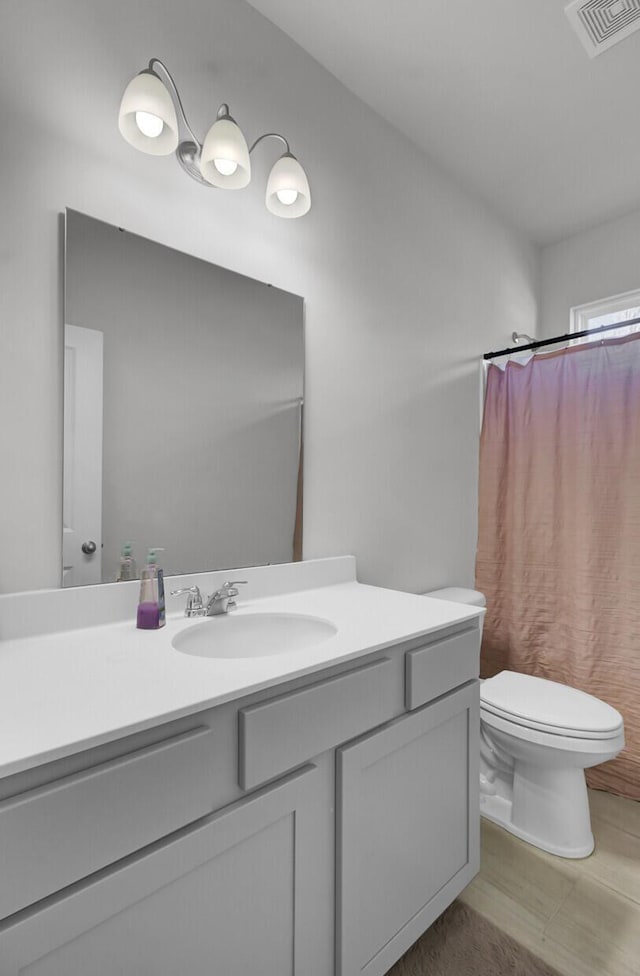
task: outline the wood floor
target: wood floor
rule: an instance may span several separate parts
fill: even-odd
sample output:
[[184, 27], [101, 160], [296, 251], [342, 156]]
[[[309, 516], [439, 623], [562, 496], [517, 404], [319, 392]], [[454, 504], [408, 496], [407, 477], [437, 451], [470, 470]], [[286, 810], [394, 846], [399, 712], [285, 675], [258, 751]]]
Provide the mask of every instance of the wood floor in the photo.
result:
[[530, 846], [488, 821], [482, 820], [482, 863], [480, 873], [460, 898], [566, 976], [640, 976], [640, 803], [596, 791], [589, 792], [593, 828], [597, 849], [588, 859], [573, 861], [549, 855]]

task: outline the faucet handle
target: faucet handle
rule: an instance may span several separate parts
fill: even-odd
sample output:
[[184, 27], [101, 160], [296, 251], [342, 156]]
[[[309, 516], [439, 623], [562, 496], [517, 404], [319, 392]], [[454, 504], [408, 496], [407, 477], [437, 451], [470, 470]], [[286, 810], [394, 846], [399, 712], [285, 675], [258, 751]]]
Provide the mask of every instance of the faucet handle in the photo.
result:
[[248, 581], [237, 580], [235, 581], [225, 581], [220, 588], [218, 592], [219, 592], [221, 596], [237, 596], [239, 591], [235, 588], [239, 585], [246, 585]]
[[239, 594], [238, 585], [245, 585], [248, 581], [236, 581], [225, 581], [217, 594], [221, 600], [227, 600], [226, 611], [230, 611], [237, 608], [237, 604], [233, 598]]
[[199, 587], [196, 585], [178, 589], [170, 592], [172, 596], [175, 596], [187, 593], [189, 596], [187, 600], [185, 611], [185, 616], [189, 617], [194, 616], [203, 616], [206, 612]]

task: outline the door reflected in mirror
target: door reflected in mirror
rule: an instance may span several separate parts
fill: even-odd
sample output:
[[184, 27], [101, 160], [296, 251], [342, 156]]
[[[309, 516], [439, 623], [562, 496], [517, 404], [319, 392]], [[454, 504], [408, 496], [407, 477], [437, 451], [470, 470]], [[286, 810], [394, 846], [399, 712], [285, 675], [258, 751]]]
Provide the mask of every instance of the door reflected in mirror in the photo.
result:
[[164, 547], [162, 563], [168, 575], [291, 561], [301, 558], [304, 347], [303, 299], [68, 209], [66, 213], [65, 289], [63, 587], [118, 579], [124, 546], [130, 542], [138, 572], [149, 547]]

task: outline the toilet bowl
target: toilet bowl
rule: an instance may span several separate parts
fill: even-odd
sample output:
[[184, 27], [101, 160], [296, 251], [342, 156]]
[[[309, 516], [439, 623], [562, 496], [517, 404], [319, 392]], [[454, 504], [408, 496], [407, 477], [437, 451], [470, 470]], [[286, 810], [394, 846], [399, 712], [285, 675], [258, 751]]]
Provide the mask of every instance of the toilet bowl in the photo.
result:
[[[480, 810], [482, 815], [529, 843], [550, 853], [569, 858], [581, 858], [589, 855], [594, 847], [584, 770], [615, 757], [624, 746], [623, 718], [614, 708], [595, 697], [554, 681], [505, 670], [481, 683], [480, 730]], [[476, 591], [452, 588], [424, 594], [430, 597], [468, 604], [484, 605], [484, 597]]]

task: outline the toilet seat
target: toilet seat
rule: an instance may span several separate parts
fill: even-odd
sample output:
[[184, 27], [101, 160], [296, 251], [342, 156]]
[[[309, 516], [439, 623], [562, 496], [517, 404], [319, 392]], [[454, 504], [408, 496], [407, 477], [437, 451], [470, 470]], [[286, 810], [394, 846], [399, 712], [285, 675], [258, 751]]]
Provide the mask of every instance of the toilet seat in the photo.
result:
[[519, 724], [510, 717], [502, 716], [481, 708], [481, 721], [484, 727], [490, 730], [494, 729], [509, 736], [513, 740], [518, 740], [543, 746], [552, 753], [559, 751], [578, 755], [605, 756], [609, 758], [624, 747], [624, 731], [623, 726], [605, 736], [588, 736], [584, 733], [578, 737], [573, 730], [564, 731], [556, 728], [552, 731], [543, 730], [527, 725]]
[[545, 679], [509, 671], [504, 671], [481, 683], [481, 711], [490, 723], [490, 716], [523, 728], [571, 739], [607, 740], [618, 737], [623, 725], [622, 716], [613, 708], [599, 699], [573, 688]]

